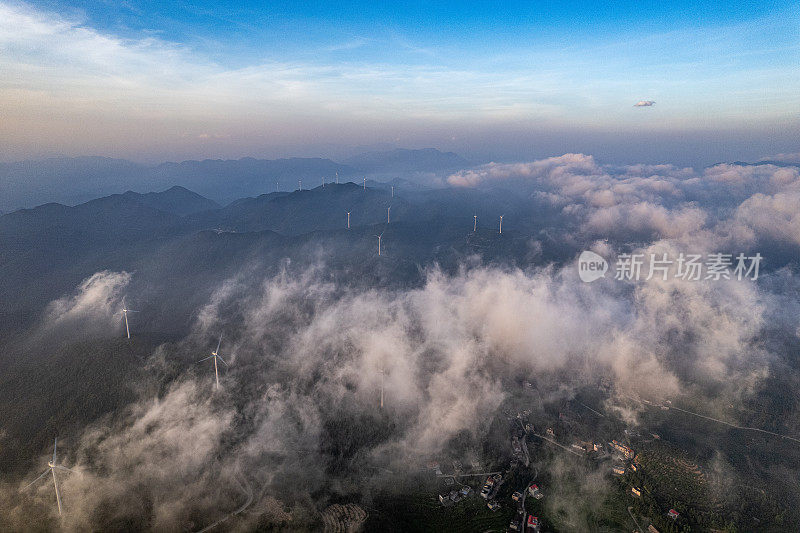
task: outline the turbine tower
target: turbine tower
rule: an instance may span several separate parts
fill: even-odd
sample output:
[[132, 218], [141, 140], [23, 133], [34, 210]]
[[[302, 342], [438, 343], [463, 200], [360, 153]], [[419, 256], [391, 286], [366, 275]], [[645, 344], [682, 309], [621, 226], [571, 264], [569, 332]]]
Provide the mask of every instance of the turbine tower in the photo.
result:
[[393, 199], [394, 195], [394, 186], [391, 186], [391, 196]]
[[56, 470], [61, 470], [74, 473], [74, 471], [58, 464], [57, 463], [57, 437], [54, 442], [54, 447], [52, 460], [48, 462], [48, 469], [46, 470], [32, 482], [21, 489], [24, 490], [30, 487], [50, 473], [52, 474], [54, 485], [59, 515], [62, 515], [62, 503], [56, 474]]
[[381, 245], [382, 235], [383, 233], [379, 234], [381, 235], [376, 235], [377, 239], [378, 237], [378, 256], [381, 256]]
[[390, 211], [391, 207], [390, 205], [387, 209], [387, 224], [391, 223], [390, 222]]
[[474, 215], [474, 221], [473, 232], [476, 232], [477, 224], [477, 215]]
[[326, 187], [325, 186], [325, 182], [324, 177], [325, 176], [321, 177], [322, 188]]
[[502, 227], [503, 215], [500, 215], [500, 220], [499, 233], [502, 234]]
[[337, 186], [339, 184], [339, 180], [338, 171], [336, 173], [336, 182]]
[[128, 318], [128, 313], [130, 313], [139, 312], [127, 308], [125, 301], [125, 298], [123, 298], [123, 308], [121, 312], [122, 312], [126, 328], [126, 330], [127, 338], [130, 339], [130, 334]]
[[350, 212], [347, 212], [347, 229], [350, 229]]
[[364, 177], [363, 180], [363, 189], [366, 190], [366, 177]]
[[217, 348], [212, 352], [210, 356], [205, 358], [198, 361], [198, 363], [209, 359], [214, 359], [214, 365], [216, 385], [217, 391], [219, 388], [218, 367], [217, 360], [221, 361], [224, 365], [229, 366], [219, 354], [219, 351], [221, 343], [222, 333], [219, 339]]
[[381, 376], [380, 400], [380, 408], [383, 409], [384, 405], [384, 387], [385, 369], [381, 368], [379, 372], [380, 372]]
[[299, 190], [302, 191], [302, 179], [300, 179], [298, 180], [299, 184]]

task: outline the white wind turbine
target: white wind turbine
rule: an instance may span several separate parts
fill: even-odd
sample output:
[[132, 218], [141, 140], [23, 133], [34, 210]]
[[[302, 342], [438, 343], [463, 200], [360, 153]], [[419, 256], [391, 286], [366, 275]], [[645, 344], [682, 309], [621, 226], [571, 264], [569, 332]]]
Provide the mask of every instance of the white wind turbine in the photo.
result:
[[347, 229], [350, 229], [350, 212], [347, 212]]
[[366, 190], [366, 179], [364, 176], [363, 181], [363, 189]]
[[381, 242], [383, 233], [380, 234], [375, 236], [378, 238], [378, 256], [381, 256]]
[[381, 375], [380, 401], [380, 408], [383, 409], [384, 405], [384, 387], [385, 369], [383, 368], [382, 367], [379, 371]]
[[502, 227], [503, 215], [500, 215], [499, 233], [502, 234]]
[[477, 215], [474, 215], [474, 221], [473, 232], [476, 232], [477, 224]]
[[219, 351], [221, 343], [222, 333], [219, 339], [217, 348], [213, 351], [211, 355], [198, 361], [198, 363], [209, 359], [214, 359], [214, 365], [216, 384], [216, 389], [219, 389], [218, 366], [217, 360], [221, 361], [224, 365], [229, 366], [219, 354]]
[[59, 515], [62, 515], [62, 503], [56, 474], [56, 470], [63, 470], [63, 471], [75, 473], [74, 471], [63, 466], [57, 464], [57, 437], [54, 442], [54, 448], [52, 460], [48, 462], [48, 469], [46, 470], [32, 482], [21, 489], [24, 490], [30, 487], [50, 473], [52, 473]]
[[387, 224], [391, 223], [390, 222], [390, 211], [391, 207], [390, 205], [387, 209]]
[[391, 186], [391, 196], [393, 199], [394, 195], [394, 186]]
[[300, 179], [298, 180], [299, 184], [299, 190], [302, 191], [302, 179]]
[[125, 302], [125, 298], [123, 298], [123, 307], [122, 312], [126, 328], [127, 339], [130, 339], [130, 334], [128, 318], [128, 313], [132, 313], [139, 312], [134, 310], [128, 309]]
[[336, 173], [336, 182], [337, 186], [339, 184], [339, 180], [338, 171]]

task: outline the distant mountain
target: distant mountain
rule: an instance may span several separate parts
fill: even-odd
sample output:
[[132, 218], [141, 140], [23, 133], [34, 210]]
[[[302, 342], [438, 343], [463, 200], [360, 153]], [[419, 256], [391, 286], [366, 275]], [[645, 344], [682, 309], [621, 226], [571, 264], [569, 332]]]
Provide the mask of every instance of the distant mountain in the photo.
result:
[[123, 160], [98, 157], [61, 158], [0, 164], [0, 211], [6, 212], [48, 203], [75, 205], [98, 197], [128, 190], [140, 192], [160, 190], [177, 185], [197, 192], [222, 204], [246, 196], [253, 196], [276, 190], [276, 182], [279, 190], [295, 190], [299, 179], [306, 180], [308, 188], [318, 185], [323, 177], [330, 183], [338, 172], [343, 177], [353, 174], [353, 169], [328, 159], [310, 158], [299, 158], [268, 160], [255, 159], [186, 161], [179, 163], [165, 163], [155, 166], [147, 166]]
[[745, 166], [771, 165], [779, 167], [796, 167], [800, 166], [800, 163], [796, 162], [776, 161], [766, 160], [762, 160], [764, 161], [750, 162], [734, 161], [731, 165]]
[[316, 158], [294, 158], [270, 160], [244, 158], [237, 160], [218, 160], [186, 161], [179, 163], [164, 163], [154, 168], [151, 173], [160, 183], [183, 186], [222, 203], [227, 203], [239, 198], [258, 195], [279, 190], [294, 190], [298, 188], [298, 180], [306, 180], [304, 187], [310, 188], [321, 184], [321, 179], [325, 178], [327, 182], [333, 181], [337, 172], [343, 177], [353, 173], [353, 169], [328, 159]]
[[[17, 209], [54, 202], [73, 205], [107, 194], [133, 188], [133, 184], [147, 172], [148, 167], [124, 160], [101, 157], [59, 157], [40, 160], [25, 161], [10, 163], [0, 163], [0, 210], [7, 212]], [[144, 190], [154, 190], [145, 185]]]
[[452, 152], [442, 152], [433, 148], [415, 150], [407, 149], [398, 149], [387, 151], [369, 152], [358, 155], [345, 160], [345, 164], [361, 172], [383, 174], [417, 172], [430, 172], [435, 173], [456, 170], [471, 166], [467, 160]]
[[128, 191], [122, 195], [135, 200], [146, 206], [169, 213], [181, 216], [220, 208], [219, 204], [185, 188], [180, 186], [174, 186], [162, 192], [152, 192], [144, 194], [136, 193], [132, 191]]
[[[171, 162], [150, 166], [119, 159], [101, 157], [51, 158], [42, 160], [0, 164], [0, 213], [47, 203], [75, 205], [98, 197], [127, 191], [144, 192], [180, 186], [221, 204], [225, 204], [242, 197], [256, 196], [275, 191], [296, 190], [303, 179], [303, 188], [310, 189], [321, 184], [323, 178], [328, 183], [333, 182], [337, 173], [341, 182], [366, 174], [376, 177], [395, 178], [399, 175], [413, 179], [415, 173], [441, 173], [468, 167], [469, 163], [458, 155], [430, 148], [421, 150], [398, 149], [389, 151], [364, 153], [341, 163], [321, 158], [310, 158], [214, 160]], [[198, 203], [198, 208], [179, 213], [166, 207], [167, 212], [185, 214], [202, 210]], [[177, 203], [185, 206], [185, 199]], [[208, 204], [205, 209], [214, 208]]]
[[392, 221], [407, 217], [412, 209], [406, 200], [400, 197], [392, 198], [388, 188], [377, 189], [369, 186], [366, 190], [352, 182], [341, 184], [329, 184], [324, 188], [320, 186], [310, 190], [295, 191], [290, 193], [272, 193], [253, 198], [241, 199], [217, 211], [197, 214], [187, 219], [193, 220], [197, 227], [216, 227], [229, 231], [246, 232], [270, 230], [286, 235], [296, 235], [314, 231], [346, 228], [347, 212], [351, 212], [351, 226], [384, 223], [387, 218], [387, 208], [391, 207]]

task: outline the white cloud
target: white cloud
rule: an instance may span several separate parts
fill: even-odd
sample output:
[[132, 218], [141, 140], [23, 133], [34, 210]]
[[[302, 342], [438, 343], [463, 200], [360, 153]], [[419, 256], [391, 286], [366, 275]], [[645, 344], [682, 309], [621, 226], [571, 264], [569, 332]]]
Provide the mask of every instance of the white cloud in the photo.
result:
[[656, 102], [651, 100], [641, 100], [634, 104], [634, 107], [649, 107], [654, 106]]

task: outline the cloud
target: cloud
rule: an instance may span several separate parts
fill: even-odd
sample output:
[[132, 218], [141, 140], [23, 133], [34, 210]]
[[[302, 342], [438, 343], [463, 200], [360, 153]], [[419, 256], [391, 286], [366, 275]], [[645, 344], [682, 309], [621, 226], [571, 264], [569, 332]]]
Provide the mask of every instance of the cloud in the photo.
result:
[[[310, 495], [325, 490], [359, 499], [363, 489], [380, 483], [386, 469], [399, 477], [443, 451], [455, 437], [478, 453], [511, 383], [532, 380], [542, 397], [564, 394], [565, 388], [596, 387], [602, 377], [612, 383], [613, 397], [675, 398], [712, 390], [715, 403], [745, 395], [763, 379], [767, 357], [756, 343], [770, 299], [753, 283], [651, 282], [626, 291], [613, 284], [581, 284], [571, 263], [562, 269], [523, 270], [476, 267], [450, 275], [432, 268], [422, 287], [404, 290], [358, 289], [321, 281], [322, 265], [295, 273], [289, 263], [279, 275], [258, 280], [250, 269], [222, 284], [199, 315], [195, 333], [177, 346], [179, 358], [194, 360], [193, 340], [207, 332], [227, 331], [221, 350], [232, 365], [222, 373], [222, 393], [215, 394], [207, 370], [191, 366], [158, 397], [144, 396], [128, 408], [85, 429], [80, 436], [64, 441], [64, 462], [79, 473], [64, 476], [63, 491], [68, 507], [67, 528], [81, 530], [126, 523], [154, 529], [198, 529], [226, 516], [249, 500], [255, 513], [236, 518], [255, 525], [258, 517], [303, 528], [328, 505], [328, 499]], [[107, 306], [111, 274], [99, 273], [82, 284], [78, 301]], [[43, 489], [24, 505], [48, 505], [49, 494]], [[378, 409], [382, 370], [386, 407]], [[152, 358], [167, 357], [161, 348]]]
[[732, 231], [735, 237], [739, 242], [748, 243], [761, 239], [767, 239], [795, 244], [800, 247], [800, 191], [773, 194], [767, 195], [759, 193], [754, 195], [741, 204], [736, 210], [732, 224]]
[[649, 107], [654, 106], [656, 102], [651, 100], [641, 100], [634, 104], [634, 107]]
[[132, 276], [126, 272], [100, 271], [82, 281], [74, 294], [62, 297], [50, 303], [45, 312], [39, 334], [60, 338], [63, 342], [64, 336], [71, 337], [78, 335], [103, 335], [110, 331], [116, 331], [122, 324], [121, 310], [123, 293]]

